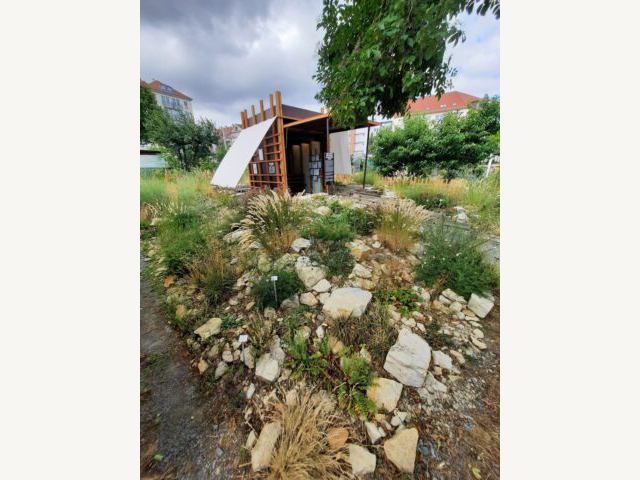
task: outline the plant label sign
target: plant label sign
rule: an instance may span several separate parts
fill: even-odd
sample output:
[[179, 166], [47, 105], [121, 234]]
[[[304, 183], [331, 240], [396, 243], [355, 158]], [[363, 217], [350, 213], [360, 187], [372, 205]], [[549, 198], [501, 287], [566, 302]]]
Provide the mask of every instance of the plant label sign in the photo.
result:
[[242, 343], [246, 343], [248, 340], [248, 335], [246, 334], [239, 336], [239, 341], [242, 345]]
[[271, 281], [274, 282], [278, 280], [278, 276], [274, 276], [276, 275], [272, 276], [271, 277]]

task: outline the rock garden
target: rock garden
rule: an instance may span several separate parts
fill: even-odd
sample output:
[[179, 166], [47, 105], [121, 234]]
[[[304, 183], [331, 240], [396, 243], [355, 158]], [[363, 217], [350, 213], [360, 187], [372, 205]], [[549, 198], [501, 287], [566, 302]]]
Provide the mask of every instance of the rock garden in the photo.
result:
[[[238, 453], [237, 476], [248, 478], [404, 478], [493, 478], [500, 470], [490, 449], [454, 474], [450, 465], [460, 435], [456, 427], [471, 432], [477, 403], [491, 378], [500, 378], [486, 324], [499, 318], [499, 281], [497, 273], [478, 250], [474, 232], [448, 228], [437, 215], [408, 199], [382, 198], [377, 205], [365, 205], [346, 197], [319, 195], [294, 196], [272, 192], [247, 193], [240, 196], [195, 185], [186, 193], [158, 190], [141, 203], [141, 243], [147, 266], [144, 272], [162, 296], [173, 327], [179, 332], [189, 349], [192, 368], [200, 377], [203, 391], [219, 399], [221, 409], [238, 417], [239, 431], [247, 438]], [[486, 443], [499, 449], [499, 438], [487, 431]]]

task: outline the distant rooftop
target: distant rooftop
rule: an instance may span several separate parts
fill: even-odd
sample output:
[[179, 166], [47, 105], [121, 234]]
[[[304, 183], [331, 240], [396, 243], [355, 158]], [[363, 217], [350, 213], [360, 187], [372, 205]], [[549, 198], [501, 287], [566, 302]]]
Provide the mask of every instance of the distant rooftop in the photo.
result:
[[410, 113], [437, 113], [451, 111], [456, 111], [461, 109], [468, 108], [469, 103], [478, 102], [482, 98], [456, 91], [444, 93], [440, 99], [436, 96], [426, 96], [415, 100], [408, 103], [408, 109]]
[[140, 81], [140, 85], [147, 86], [153, 90], [159, 93], [187, 100], [191, 100], [193, 99], [179, 91], [168, 85], [161, 82], [157, 80], [153, 80], [151, 83], [147, 83], [141, 79]]

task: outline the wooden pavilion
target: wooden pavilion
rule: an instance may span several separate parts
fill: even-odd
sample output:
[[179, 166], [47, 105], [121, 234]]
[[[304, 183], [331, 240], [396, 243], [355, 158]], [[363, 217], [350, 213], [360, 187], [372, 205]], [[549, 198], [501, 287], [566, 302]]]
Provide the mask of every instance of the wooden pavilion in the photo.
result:
[[[228, 157], [235, 165], [228, 165], [227, 168], [244, 169], [248, 164], [251, 187], [284, 190], [289, 189], [292, 193], [303, 192], [312, 193], [325, 192], [334, 181], [333, 158], [330, 147], [330, 134], [350, 129], [335, 126], [329, 111], [323, 108], [318, 112], [283, 104], [280, 90], [269, 96], [269, 107], [265, 109], [263, 100], [259, 99], [259, 111], [252, 105], [250, 114], [245, 110], [240, 112], [242, 131], [218, 169], [220, 170]], [[367, 122], [355, 128], [379, 125], [375, 122]], [[240, 140], [241, 143], [233, 154], [229, 155]], [[253, 135], [248, 134], [249, 130], [255, 130]], [[212, 183], [217, 184], [215, 175]], [[246, 130], [248, 135], [242, 137]], [[253, 149], [257, 141], [257, 148]]]

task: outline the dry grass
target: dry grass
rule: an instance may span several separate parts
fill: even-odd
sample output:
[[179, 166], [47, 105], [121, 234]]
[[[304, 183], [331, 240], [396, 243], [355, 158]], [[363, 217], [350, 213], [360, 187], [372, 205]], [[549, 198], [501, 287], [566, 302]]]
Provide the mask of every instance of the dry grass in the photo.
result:
[[380, 240], [389, 248], [395, 251], [399, 251], [407, 249], [414, 241], [418, 230], [429, 216], [429, 212], [422, 207], [415, 204], [412, 200], [404, 199], [395, 199], [381, 202], [382, 221], [376, 232]]
[[281, 422], [282, 431], [275, 449], [266, 478], [272, 480], [281, 479], [296, 480], [319, 479], [336, 479], [350, 477], [351, 471], [345, 448], [331, 449], [328, 444], [327, 435], [329, 428], [339, 426], [341, 419], [336, 413], [335, 404], [327, 396], [315, 395], [309, 390], [298, 392], [294, 402], [289, 405], [283, 402], [276, 403], [272, 420]]
[[237, 224], [240, 233], [239, 238], [240, 247], [247, 250], [253, 242], [258, 242], [271, 253], [280, 253], [289, 250], [291, 243], [298, 237], [298, 226], [302, 217], [302, 202], [299, 195], [291, 196], [288, 191], [281, 194], [276, 191], [270, 191], [253, 197], [249, 200], [247, 216]]

